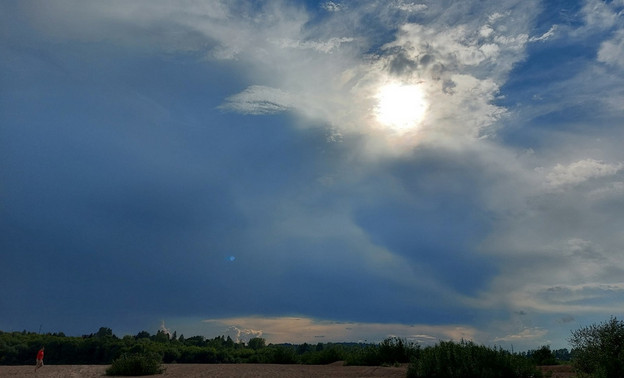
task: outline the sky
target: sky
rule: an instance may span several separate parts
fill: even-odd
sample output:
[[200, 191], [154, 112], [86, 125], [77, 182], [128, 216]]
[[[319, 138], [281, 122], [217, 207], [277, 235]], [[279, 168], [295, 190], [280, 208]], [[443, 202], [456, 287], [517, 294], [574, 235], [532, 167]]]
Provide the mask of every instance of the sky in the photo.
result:
[[624, 148], [624, 0], [549, 1], [521, 0], [218, 1], [145, 1], [2, 1], [0, 5], [0, 330], [88, 334], [109, 326], [119, 336], [163, 329], [190, 337], [228, 335], [240, 341], [263, 336], [269, 343], [355, 341], [377, 342], [393, 335], [426, 345], [442, 340], [470, 339], [482, 344], [516, 349], [567, 348], [571, 330], [624, 315]]

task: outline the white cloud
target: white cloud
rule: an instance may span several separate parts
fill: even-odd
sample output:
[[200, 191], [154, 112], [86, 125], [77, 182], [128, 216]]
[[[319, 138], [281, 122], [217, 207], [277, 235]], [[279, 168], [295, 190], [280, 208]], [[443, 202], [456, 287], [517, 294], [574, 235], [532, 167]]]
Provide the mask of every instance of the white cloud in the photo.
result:
[[[233, 341], [238, 342], [248, 342], [250, 339], [263, 336], [263, 332], [260, 330], [256, 330], [248, 328], [242, 328], [237, 325], [229, 325], [225, 331], [225, 336], [231, 337]], [[211, 322], [215, 321], [209, 320], [205, 320], [206, 323]]]
[[396, 5], [398, 9], [411, 13], [419, 12], [427, 9], [429, 7], [425, 4], [419, 3], [405, 3], [401, 2], [400, 4]]
[[284, 39], [277, 40], [276, 43], [280, 46], [284, 48], [311, 49], [319, 52], [326, 53], [330, 53], [335, 50], [339, 48], [342, 44], [354, 41], [354, 38], [348, 37], [333, 37], [326, 41], [307, 41]]
[[[566, 165], [558, 164], [545, 174], [545, 178], [547, 186], [553, 189], [559, 189], [567, 186], [571, 186], [579, 184], [591, 179], [616, 175], [624, 166], [622, 163], [609, 164], [605, 162], [592, 159], [585, 159]], [[543, 172], [543, 169], [538, 169], [538, 172]]]
[[538, 37], [530, 37], [529, 42], [545, 41], [552, 38], [554, 36], [557, 29], [557, 25], [553, 25], [547, 32]]
[[340, 3], [337, 3], [332, 1], [328, 1], [321, 4], [322, 8], [329, 12], [338, 12], [343, 10], [344, 9], [344, 5]]
[[326, 342], [342, 342], [346, 341], [361, 342], [379, 342], [389, 337], [398, 336], [414, 342], [425, 344], [433, 344], [441, 340], [453, 340], [458, 341], [462, 339], [473, 340], [480, 338], [479, 332], [473, 327], [460, 325], [439, 325], [383, 323], [344, 322], [314, 319], [305, 317], [259, 317], [249, 316], [243, 317], [208, 319], [202, 322], [216, 326], [222, 325], [229, 330], [228, 335], [236, 336], [236, 340], [243, 340], [247, 341], [252, 337], [263, 337], [270, 343], [279, 343], [283, 342], [298, 343], [321, 341]]
[[624, 29], [618, 31], [614, 34], [613, 38], [602, 43], [598, 52], [598, 61], [618, 67], [624, 68]]
[[285, 92], [275, 88], [260, 86], [251, 86], [240, 93], [227, 98], [225, 103], [221, 107], [222, 109], [234, 111], [246, 114], [260, 115], [265, 114], [270, 114], [285, 111], [292, 107], [294, 103], [291, 96]]
[[495, 342], [505, 341], [508, 342], [514, 342], [525, 341], [533, 342], [542, 338], [548, 333], [548, 331], [540, 328], [535, 327], [533, 328], [526, 328], [517, 333], [513, 334], [509, 334], [501, 337], [497, 337], [492, 340]]
[[[409, 25], [384, 2], [350, 6], [349, 12], [342, 12], [344, 4], [333, 1], [323, 2], [321, 8], [334, 13], [318, 25], [310, 25], [305, 8], [279, 1], [266, 3], [259, 8], [248, 9], [245, 4], [222, 1], [172, 3], [164, 1], [104, 4], [67, 1], [47, 4], [45, 9], [33, 7], [32, 14], [36, 25], [57, 38], [73, 38], [92, 41], [109, 40], [123, 45], [159, 51], [195, 51], [209, 59], [235, 60], [248, 69], [244, 73], [249, 83], [247, 90], [226, 99], [221, 108], [248, 114], [269, 114], [288, 110], [338, 131], [343, 135], [354, 133], [369, 136], [368, 153], [396, 153], [395, 140], [381, 130], [374, 117], [376, 91], [390, 80], [423, 84], [431, 107], [425, 117], [425, 125], [419, 134], [410, 139], [411, 146], [431, 134], [430, 142], [440, 137], [476, 138], [491, 134], [506, 109], [494, 104], [500, 86], [514, 63], [523, 58], [523, 50], [528, 40], [527, 28], [535, 9], [530, 3], [486, 5], [479, 2], [466, 4], [483, 16], [457, 22], [458, 11], [449, 11], [436, 5], [402, 1], [393, 3], [405, 12], [421, 12], [431, 21]], [[384, 45], [380, 55], [366, 54], [378, 32], [363, 24], [372, 13], [387, 30], [400, 29], [394, 40]], [[351, 25], [352, 35], [344, 35], [345, 25]], [[451, 20], [454, 27], [447, 27]]]
[[617, 9], [617, 2], [607, 2], [600, 0], [587, 0], [581, 11], [584, 16], [587, 27], [598, 29], [607, 29], [615, 25], [619, 15]]

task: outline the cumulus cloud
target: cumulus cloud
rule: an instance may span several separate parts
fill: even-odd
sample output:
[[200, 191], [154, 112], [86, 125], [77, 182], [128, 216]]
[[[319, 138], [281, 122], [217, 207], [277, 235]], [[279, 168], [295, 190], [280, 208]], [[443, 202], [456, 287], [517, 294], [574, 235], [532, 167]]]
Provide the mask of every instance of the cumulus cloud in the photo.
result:
[[[612, 176], [621, 171], [624, 166], [622, 163], [609, 164], [605, 162], [592, 159], [585, 159], [565, 165], [558, 164], [545, 174], [546, 184], [553, 189], [559, 189], [567, 186], [571, 186], [579, 184], [591, 179]], [[538, 169], [538, 171], [543, 171], [543, 169]]]
[[321, 339], [325, 342], [342, 342], [347, 341], [376, 343], [390, 337], [398, 336], [422, 344], [432, 344], [441, 340], [451, 340], [458, 341], [464, 339], [474, 340], [479, 338], [480, 334], [475, 328], [459, 325], [440, 325], [380, 323], [345, 322], [329, 320], [323, 320], [306, 317], [251, 317], [224, 318], [204, 320], [203, 323], [220, 324], [237, 324], [236, 326], [228, 325], [228, 334], [234, 339], [247, 341], [253, 337], [264, 337], [271, 343], [279, 343], [284, 342], [299, 343], [310, 342]]
[[[262, 330], [257, 330], [246, 328], [242, 328], [236, 325], [229, 325], [225, 331], [225, 336], [231, 337], [233, 341], [237, 342], [249, 342], [250, 339], [264, 336]], [[214, 322], [214, 320], [207, 320], [203, 322]]]
[[[396, 151], [392, 141], [385, 146], [378, 140], [385, 137], [374, 116], [375, 96], [380, 87], [392, 80], [412, 84], [419, 83], [425, 89], [429, 107], [420, 136], [410, 139], [414, 144], [428, 135], [445, 135], [449, 133], [474, 138], [492, 135], [506, 110], [495, 104], [503, 79], [515, 62], [519, 61], [528, 38], [526, 31], [529, 25], [530, 2], [525, 2], [512, 13], [508, 4], [490, 5], [471, 3], [474, 13], [484, 15], [468, 22], [457, 22], [459, 9], [449, 11], [438, 5], [401, 1], [394, 3], [395, 12], [390, 12], [386, 2], [351, 6], [346, 13], [342, 3], [327, 1], [320, 5], [333, 15], [316, 26], [307, 24], [309, 17], [302, 8], [279, 2], [264, 2], [253, 14], [244, 4], [221, 1], [182, 3], [182, 8], [166, 2], [152, 2], [147, 12], [140, 3], [105, 6], [67, 0], [64, 4], [49, 5], [47, 11], [32, 9], [38, 26], [56, 36], [95, 40], [112, 39], [119, 43], [158, 49], [196, 51], [209, 59], [234, 60], [250, 67], [247, 73], [250, 84], [247, 89], [224, 100], [221, 108], [246, 114], [269, 114], [288, 110], [325, 125], [344, 134], [353, 133], [372, 137], [367, 152]], [[398, 29], [398, 33], [382, 46], [378, 54], [369, 54], [376, 32], [384, 29]], [[423, 23], [405, 23], [406, 18], [413, 12], [423, 12]], [[68, 17], [63, 9], [72, 6], [82, 17]], [[372, 13], [379, 19], [379, 26], [364, 25]], [[344, 35], [344, 24], [356, 25], [349, 35]], [[141, 24], [140, 32], [132, 31], [136, 24]]]

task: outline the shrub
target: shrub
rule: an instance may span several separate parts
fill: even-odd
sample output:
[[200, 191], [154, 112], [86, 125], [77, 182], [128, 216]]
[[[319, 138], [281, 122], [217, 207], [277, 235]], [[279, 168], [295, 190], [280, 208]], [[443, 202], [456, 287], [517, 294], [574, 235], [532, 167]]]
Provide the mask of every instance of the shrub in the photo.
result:
[[609, 321], [584, 327], [572, 332], [572, 336], [569, 340], [573, 347], [573, 352], [572, 363], [579, 376], [590, 376], [598, 378], [624, 377], [624, 322], [612, 316]]
[[463, 341], [460, 343], [450, 342], [440, 342], [438, 345], [421, 350], [419, 357], [410, 364], [407, 376], [416, 378], [425, 377], [466, 378], [508, 378], [541, 377], [541, 373], [530, 361], [523, 357], [500, 349], [494, 349], [484, 346], [480, 346], [470, 342]]
[[111, 366], [106, 370], [106, 374], [110, 376], [142, 376], [147, 375], [162, 374], [165, 370], [161, 364], [161, 359], [157, 356], [153, 354], [132, 354], [130, 355], [124, 355], [113, 361]]
[[369, 345], [365, 348], [361, 348], [348, 354], [346, 361], [346, 365], [364, 365], [369, 366], [392, 365], [403, 363], [407, 363], [418, 357], [420, 350], [418, 345], [400, 338], [393, 337], [383, 340], [379, 345]]
[[557, 365], [557, 361], [554, 355], [549, 346], [543, 346], [536, 350], [530, 352], [530, 357], [535, 365]]

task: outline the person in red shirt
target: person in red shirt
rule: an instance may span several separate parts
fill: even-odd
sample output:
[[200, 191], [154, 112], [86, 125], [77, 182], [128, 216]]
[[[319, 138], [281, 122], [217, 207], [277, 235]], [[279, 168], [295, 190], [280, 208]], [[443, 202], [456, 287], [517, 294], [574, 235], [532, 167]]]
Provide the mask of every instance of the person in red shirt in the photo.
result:
[[37, 352], [36, 363], [35, 371], [36, 373], [37, 369], [43, 366], [44, 351], [44, 347], [43, 347]]

